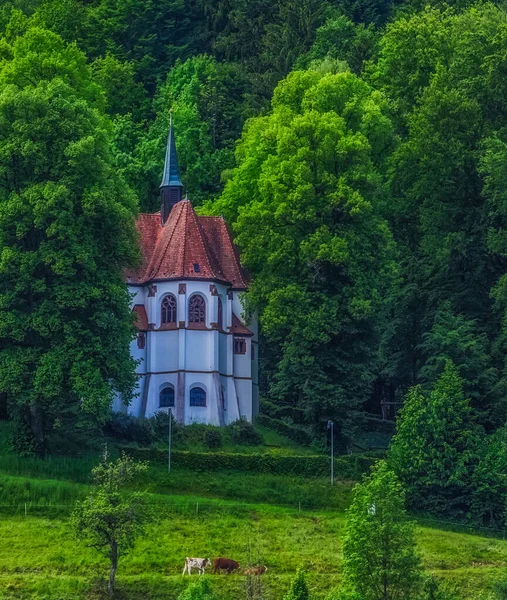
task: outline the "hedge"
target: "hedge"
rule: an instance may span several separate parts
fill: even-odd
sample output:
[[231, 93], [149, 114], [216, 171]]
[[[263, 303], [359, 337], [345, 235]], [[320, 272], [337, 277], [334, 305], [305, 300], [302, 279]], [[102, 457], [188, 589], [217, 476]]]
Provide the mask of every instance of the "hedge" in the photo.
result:
[[[173, 466], [198, 471], [208, 472], [217, 471], [235, 471], [249, 473], [257, 473], [298, 476], [328, 476], [330, 471], [330, 458], [325, 456], [280, 456], [268, 454], [247, 454], [214, 452], [204, 453], [181, 451], [174, 450], [171, 454], [171, 462]], [[371, 465], [375, 463], [375, 458], [358, 455], [347, 455], [334, 458], [334, 471], [336, 479], [349, 480], [359, 480], [364, 473], [369, 471]], [[125, 446], [119, 448], [135, 459], [158, 463], [167, 463], [167, 451], [150, 448], [137, 448]]]
[[256, 418], [255, 423], [264, 426], [277, 432], [287, 437], [293, 441], [301, 445], [308, 446], [312, 443], [312, 437], [308, 432], [300, 427], [289, 425], [283, 421], [269, 417], [263, 414], [259, 414]]

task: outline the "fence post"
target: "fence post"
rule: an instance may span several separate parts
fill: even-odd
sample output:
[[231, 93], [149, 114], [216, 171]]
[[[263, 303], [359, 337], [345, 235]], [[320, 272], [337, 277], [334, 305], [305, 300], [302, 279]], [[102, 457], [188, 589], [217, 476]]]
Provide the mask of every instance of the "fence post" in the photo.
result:
[[197, 501], [196, 506], [196, 514], [200, 513], [199, 512], [199, 504]]
[[25, 501], [25, 518], [27, 515], [27, 504]]
[[301, 502], [299, 502], [299, 513], [301, 513]]

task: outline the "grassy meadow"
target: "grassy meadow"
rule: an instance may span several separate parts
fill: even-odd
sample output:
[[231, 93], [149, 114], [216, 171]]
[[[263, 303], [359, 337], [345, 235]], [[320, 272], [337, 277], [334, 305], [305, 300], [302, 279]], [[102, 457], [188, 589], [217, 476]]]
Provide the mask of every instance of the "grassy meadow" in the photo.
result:
[[[345, 522], [344, 510], [349, 502], [353, 481], [337, 482], [333, 488], [324, 477], [296, 477], [224, 472], [204, 473], [178, 469], [169, 474], [163, 466], [151, 465], [141, 485], [147, 492], [156, 518], [146, 535], [120, 563], [117, 598], [124, 600], [174, 600], [189, 581], [181, 576], [185, 556], [227, 556], [238, 560], [243, 567], [253, 564], [266, 564], [270, 570], [262, 579], [264, 600], [281, 600], [298, 566], [306, 567], [314, 600], [321, 600], [340, 583], [341, 539]], [[0, 447], [0, 600], [97, 600], [105, 597], [106, 559], [74, 538], [67, 522], [75, 502], [89, 491], [89, 472], [99, 457], [85, 456], [80, 458], [50, 457], [44, 460], [17, 457]], [[507, 542], [500, 539], [419, 526], [418, 545], [425, 568], [456, 585], [463, 600], [484, 598], [507, 573]], [[212, 577], [221, 600], [244, 600], [245, 578], [240, 575]]]
[[[269, 570], [262, 580], [264, 595], [267, 600], [281, 600], [297, 567], [302, 564], [308, 571], [309, 579], [316, 600], [323, 598], [340, 583], [341, 536], [344, 525], [344, 515], [338, 512], [310, 512], [265, 505], [250, 505], [183, 496], [171, 505], [160, 503], [154, 507], [159, 516], [146, 537], [138, 542], [134, 551], [121, 562], [118, 583], [118, 598], [132, 599], [174, 599], [189, 581], [181, 576], [184, 557], [190, 555], [211, 557], [221, 555], [233, 557], [244, 566], [253, 563], [268, 564]], [[2, 515], [0, 530], [0, 599], [39, 598], [61, 600], [102, 598], [104, 594], [103, 579], [107, 571], [107, 563], [99, 554], [76, 541], [69, 531], [66, 514]], [[502, 578], [507, 568], [507, 541], [421, 527], [417, 529], [419, 549], [426, 568], [459, 586], [463, 600], [479, 598]], [[244, 576], [213, 576], [215, 587], [224, 600], [243, 599]]]

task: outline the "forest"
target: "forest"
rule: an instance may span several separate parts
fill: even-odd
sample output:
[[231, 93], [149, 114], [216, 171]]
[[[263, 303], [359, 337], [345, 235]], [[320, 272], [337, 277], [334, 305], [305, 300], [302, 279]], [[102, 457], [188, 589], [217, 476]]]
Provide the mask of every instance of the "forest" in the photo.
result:
[[122, 271], [139, 260], [134, 223], [137, 212], [156, 212], [170, 112], [172, 108], [182, 177], [189, 198], [200, 213], [226, 217], [252, 281], [244, 310], [258, 313], [261, 327], [261, 420], [304, 443], [325, 444], [328, 419], [335, 421], [337, 447], [344, 452], [381, 416], [381, 405], [388, 406], [391, 420], [399, 406], [397, 430], [389, 457], [405, 485], [410, 506], [493, 524], [503, 522], [507, 482], [500, 475], [506, 468], [507, 368], [505, 357], [507, 334], [507, 13], [503, 3], [357, 0], [5, 0], [0, 11], [0, 414], [16, 424], [15, 447], [20, 454], [44, 453], [49, 440], [71, 434], [84, 439], [108, 420], [114, 394], [130, 398], [136, 383], [135, 364], [128, 351], [134, 327]]

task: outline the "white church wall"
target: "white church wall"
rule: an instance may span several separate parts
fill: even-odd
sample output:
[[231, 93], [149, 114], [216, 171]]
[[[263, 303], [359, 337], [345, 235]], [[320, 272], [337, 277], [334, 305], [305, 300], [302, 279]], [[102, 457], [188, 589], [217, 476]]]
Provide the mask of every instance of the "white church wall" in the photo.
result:
[[245, 341], [246, 350], [246, 354], [234, 354], [234, 377], [246, 377], [251, 378], [251, 337], [233, 336], [237, 340], [241, 339]]
[[225, 423], [229, 424], [240, 419], [240, 411], [236, 388], [234, 384], [234, 379], [231, 377], [225, 377], [221, 376], [221, 383], [225, 390], [226, 401], [225, 403], [226, 409], [224, 412]]
[[252, 421], [252, 390], [251, 381], [246, 379], [239, 379], [235, 378], [234, 382], [238, 398], [240, 417], [249, 420], [247, 421]]
[[149, 332], [151, 357], [151, 373], [157, 373], [171, 371], [175, 371], [179, 369], [178, 360], [179, 334], [178, 330], [170, 330], [166, 331], [157, 331]]

